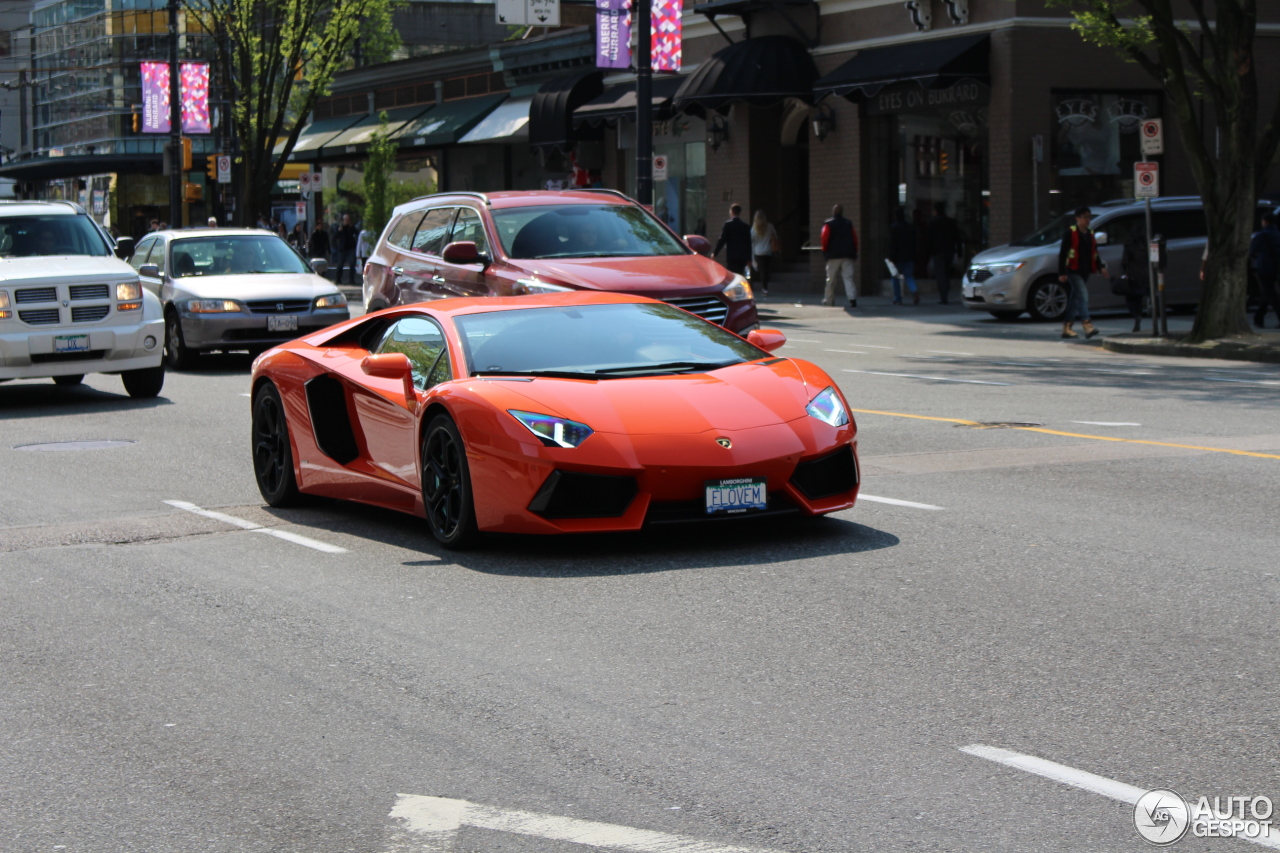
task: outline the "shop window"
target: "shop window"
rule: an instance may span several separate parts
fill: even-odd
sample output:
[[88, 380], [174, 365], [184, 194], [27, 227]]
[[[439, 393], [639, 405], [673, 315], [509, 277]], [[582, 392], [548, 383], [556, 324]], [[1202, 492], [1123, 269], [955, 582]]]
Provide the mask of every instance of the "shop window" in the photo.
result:
[[1132, 197], [1132, 163], [1141, 160], [1139, 127], [1143, 119], [1161, 116], [1161, 100], [1158, 93], [1063, 92], [1054, 95], [1053, 119], [1055, 130], [1052, 152], [1051, 189], [1056, 208], [1052, 213], [1060, 213], [1085, 205], [1098, 204], [1109, 200]]

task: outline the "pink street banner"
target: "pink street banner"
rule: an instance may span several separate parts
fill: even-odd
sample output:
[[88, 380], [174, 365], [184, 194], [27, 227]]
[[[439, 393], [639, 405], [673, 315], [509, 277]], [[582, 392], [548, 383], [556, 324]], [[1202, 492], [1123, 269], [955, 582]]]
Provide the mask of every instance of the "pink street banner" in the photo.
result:
[[157, 62], [142, 62], [141, 67], [142, 110], [141, 133], [170, 133], [169, 89], [169, 67], [167, 63]]
[[208, 134], [212, 132], [209, 99], [209, 64], [200, 62], [185, 62], [180, 64], [180, 76], [182, 115], [182, 133], [187, 134]]
[[651, 67], [653, 71], [679, 72], [681, 68], [682, 50], [682, 20], [683, 0], [652, 0], [651, 24], [652, 28], [651, 49]]
[[631, 62], [630, 40], [631, 36], [631, 19], [630, 0], [596, 0], [597, 42], [596, 68], [629, 69]]

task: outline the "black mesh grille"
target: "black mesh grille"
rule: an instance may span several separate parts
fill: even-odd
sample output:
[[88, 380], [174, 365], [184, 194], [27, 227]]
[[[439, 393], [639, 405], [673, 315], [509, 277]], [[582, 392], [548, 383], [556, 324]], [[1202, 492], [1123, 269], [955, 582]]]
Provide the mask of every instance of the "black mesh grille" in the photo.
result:
[[809, 499], [818, 499], [849, 491], [857, 485], [858, 481], [856, 466], [850, 445], [845, 445], [834, 452], [818, 459], [800, 463], [791, 477], [791, 482]]
[[70, 287], [70, 299], [74, 301], [96, 299], [106, 299], [109, 295], [109, 287], [105, 284], [97, 284], [93, 285], [74, 285]]
[[19, 289], [15, 291], [15, 303], [22, 304], [56, 301], [56, 289], [53, 287], [43, 287], [41, 288], [33, 288]]
[[54, 308], [48, 309], [39, 309], [20, 311], [18, 313], [19, 317], [23, 322], [33, 325], [56, 324], [60, 322], [60, 318], [59, 309]]
[[703, 296], [699, 297], [683, 297], [664, 300], [669, 304], [698, 315], [712, 322], [722, 325], [727, 318], [728, 305], [715, 296]]
[[970, 279], [975, 282], [982, 282], [991, 278], [993, 274], [988, 268], [970, 271]]
[[732, 515], [722, 512], [706, 513], [705, 501], [671, 502], [651, 502], [646, 518], [646, 524], [654, 525], [712, 521], [740, 521], [744, 519], [757, 519], [763, 516], [789, 515], [799, 512], [799, 508], [782, 492], [770, 492], [767, 497], [767, 509]]
[[71, 308], [72, 322], [90, 322], [102, 320], [110, 313], [110, 305], [100, 305], [98, 306], [76, 306]]
[[605, 518], [622, 516], [638, 491], [634, 477], [587, 474], [555, 470], [547, 479], [528, 507], [530, 511], [548, 518]]

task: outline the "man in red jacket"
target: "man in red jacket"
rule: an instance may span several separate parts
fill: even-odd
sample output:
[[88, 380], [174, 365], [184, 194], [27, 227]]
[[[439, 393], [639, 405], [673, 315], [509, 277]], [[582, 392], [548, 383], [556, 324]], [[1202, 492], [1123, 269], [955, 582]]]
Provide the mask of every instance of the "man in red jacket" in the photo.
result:
[[823, 304], [827, 306], [834, 306], [836, 281], [838, 276], [843, 278], [844, 288], [850, 307], [857, 308], [857, 303], [854, 279], [854, 262], [858, 255], [858, 242], [856, 233], [851, 221], [843, 217], [842, 205], [836, 204], [832, 210], [832, 217], [823, 224], [821, 234], [821, 244], [826, 262], [826, 281]]
[[1089, 312], [1087, 282], [1091, 274], [1098, 271], [1106, 278], [1111, 277], [1098, 254], [1096, 240], [1089, 226], [1092, 218], [1092, 211], [1087, 207], [1081, 207], [1075, 211], [1076, 224], [1070, 227], [1064, 235], [1059, 254], [1059, 280], [1069, 285], [1070, 292], [1061, 338], [1070, 339], [1078, 337], [1072, 329], [1073, 321], [1079, 316], [1087, 338], [1093, 338], [1098, 332], [1091, 322]]

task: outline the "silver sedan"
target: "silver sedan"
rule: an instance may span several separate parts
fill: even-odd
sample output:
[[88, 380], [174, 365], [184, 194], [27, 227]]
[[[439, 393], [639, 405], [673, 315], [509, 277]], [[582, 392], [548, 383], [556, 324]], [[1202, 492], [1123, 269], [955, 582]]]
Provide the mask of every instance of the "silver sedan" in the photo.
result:
[[160, 232], [140, 240], [132, 261], [145, 285], [158, 291], [165, 309], [166, 331], [165, 352], [168, 365], [176, 370], [192, 367], [201, 352], [240, 350], [258, 351], [350, 318], [346, 298], [333, 283], [318, 274], [284, 241], [263, 230], [215, 228]]

